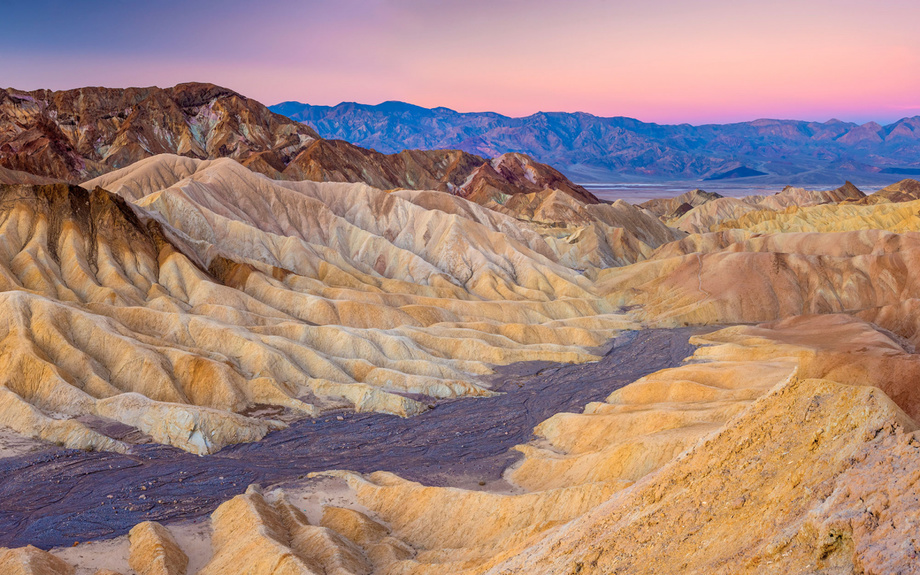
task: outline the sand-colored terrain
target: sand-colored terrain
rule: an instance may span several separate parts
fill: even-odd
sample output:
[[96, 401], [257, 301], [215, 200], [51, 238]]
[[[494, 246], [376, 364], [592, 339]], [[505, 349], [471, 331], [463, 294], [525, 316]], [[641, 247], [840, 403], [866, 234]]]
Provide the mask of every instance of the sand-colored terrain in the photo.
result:
[[295, 418], [341, 407], [409, 416], [427, 408], [410, 394], [439, 398], [489, 395], [476, 376], [491, 372], [489, 365], [529, 360], [576, 362], [595, 360], [594, 350], [633, 322], [596, 291], [585, 269], [619, 259], [579, 247], [582, 235], [597, 239], [619, 222], [623, 243], [614, 243], [622, 260], [635, 261], [675, 236], [658, 221], [627, 205], [574, 206], [589, 215], [552, 233], [452, 195], [407, 191], [389, 194], [362, 184], [272, 181], [231, 160], [201, 161], [164, 154], [86, 184], [84, 188], [20, 186], [3, 189], [3, 305], [8, 322], [3, 335], [2, 423], [20, 433], [74, 447], [124, 451], [129, 447], [80, 417], [90, 416], [134, 426], [154, 440], [197, 453], [210, 453], [229, 443], [256, 440], [285, 421], [247, 416], [258, 405], [278, 406]]
[[876, 229], [859, 229], [855, 231], [828, 233], [792, 233], [750, 234], [740, 229], [692, 236], [665, 246], [647, 260], [631, 266], [600, 271], [597, 287], [617, 304], [642, 306], [639, 315], [647, 322], [662, 325], [739, 323], [758, 322], [811, 313], [860, 312], [867, 309], [899, 304], [920, 295], [916, 276], [919, 235], [915, 232], [893, 233]]
[[[778, 193], [770, 195], [753, 195], [741, 198], [725, 197], [700, 190], [695, 190], [669, 200], [654, 200], [641, 205], [654, 213], [670, 226], [689, 233], [704, 233], [721, 229], [746, 228], [745, 222], [773, 218], [788, 211], [815, 206], [857, 202], [866, 203], [871, 202], [864, 193], [848, 181], [844, 186], [830, 190], [808, 190], [804, 188], [788, 186]], [[783, 231], [794, 231], [780, 227]]]
[[[889, 336], [860, 320], [841, 315], [808, 316], [754, 327], [733, 327], [695, 338], [699, 348], [686, 365], [646, 376], [578, 414], [556, 415], [539, 426], [537, 441], [520, 447], [526, 457], [505, 474], [515, 488], [506, 492], [427, 487], [388, 473], [329, 472], [298, 487], [267, 492], [254, 488], [217, 508], [208, 528], [141, 526], [124, 543], [92, 544], [82, 551], [86, 565], [100, 566], [117, 556], [146, 557], [144, 564], [187, 555], [199, 573], [519, 573], [623, 572], [751, 573], [781, 569], [787, 572], [913, 572], [917, 550], [906, 535], [920, 516], [915, 490], [918, 479], [917, 390], [898, 391], [894, 374], [917, 368], [920, 361]], [[73, 561], [77, 553], [69, 548], [52, 554]], [[54, 560], [34, 550], [32, 562]], [[36, 567], [25, 573], [58, 573]]]
[[[607, 353], [625, 330], [726, 325], [691, 340], [698, 347], [679, 368], [627, 372], [618, 385], [562, 410], [541, 411], [532, 436], [514, 435], [489, 462], [505, 457], [488, 482], [471, 472], [454, 483], [427, 484], [369, 466], [307, 473], [283, 485], [223, 487], [206, 522], [130, 522], [120, 538], [43, 551], [33, 547], [0, 550], [0, 573], [98, 575], [549, 573], [908, 573], [917, 572], [920, 462], [920, 357], [913, 352], [920, 339], [920, 220], [907, 183], [872, 201], [851, 185], [821, 193], [792, 187], [776, 195], [738, 200], [697, 192], [642, 208], [620, 202], [602, 203], [521, 155], [502, 155], [459, 184], [450, 181], [463, 158], [450, 156], [442, 191], [372, 187], [347, 170], [319, 177], [325, 154], [355, 152], [319, 140], [296, 166], [308, 182], [266, 177], [269, 154], [207, 160], [168, 154], [147, 157], [77, 186], [23, 183], [0, 187], [0, 384], [0, 453], [30, 461], [48, 444], [122, 454], [92, 465], [122, 465], [148, 475], [158, 462], [219, 461], [218, 451], [258, 447], [324, 415], [369, 412], [410, 418], [496, 398], [533, 379], [494, 375], [497, 367], [534, 360], [538, 374], [568, 367], [544, 394], [568, 393], [591, 368], [628, 369]], [[418, 158], [399, 156], [401, 179], [417, 174]], [[524, 395], [494, 409], [499, 416], [537, 399]], [[476, 454], [457, 429], [450, 453]], [[130, 486], [131, 504], [145, 501], [149, 482]], [[21, 531], [29, 510], [5, 524]], [[668, 351], [647, 349], [649, 360], [663, 361]], [[75, 461], [49, 448], [47, 460]], [[500, 422], [488, 422], [486, 438], [500, 432]], [[163, 499], [137, 506], [153, 513]], [[399, 447], [429, 452], [414, 440]], [[114, 494], [95, 505], [117, 507]]]

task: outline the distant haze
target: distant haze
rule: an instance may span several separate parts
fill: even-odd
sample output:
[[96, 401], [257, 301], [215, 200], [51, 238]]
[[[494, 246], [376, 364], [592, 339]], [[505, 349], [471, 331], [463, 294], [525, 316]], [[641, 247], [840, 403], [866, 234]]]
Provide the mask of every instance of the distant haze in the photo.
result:
[[920, 113], [920, 3], [913, 0], [779, 0], [772, 2], [649, 0], [631, 2], [600, 0], [561, 2], [553, 0], [355, 0], [319, 1], [165, 0], [155, 3], [96, 0], [79, 1], [38, 0], [4, 5], [5, 31], [0, 37], [0, 83], [22, 89], [60, 89], [91, 85], [117, 87], [174, 84], [185, 81], [215, 82], [268, 104], [290, 100], [331, 105], [342, 101], [377, 102], [400, 99], [428, 107], [445, 106], [461, 111], [493, 111], [517, 117], [540, 111], [583, 111], [602, 116], [627, 116], [653, 122], [697, 124], [771, 118], [890, 122]]
[[625, 117], [605, 118], [582, 113], [540, 113], [517, 119], [492, 113], [460, 113], [444, 108], [428, 109], [401, 102], [389, 102], [375, 106], [348, 103], [332, 107], [286, 102], [269, 109], [311, 126], [323, 137], [344, 140], [389, 154], [406, 149], [459, 149], [488, 158], [508, 152], [521, 152], [561, 170], [576, 181], [619, 183], [705, 181], [707, 187], [789, 184], [838, 187], [847, 178], [860, 185], [889, 184], [909, 176], [920, 176], [920, 115], [888, 124], [773, 120], [697, 126], [645, 123]]

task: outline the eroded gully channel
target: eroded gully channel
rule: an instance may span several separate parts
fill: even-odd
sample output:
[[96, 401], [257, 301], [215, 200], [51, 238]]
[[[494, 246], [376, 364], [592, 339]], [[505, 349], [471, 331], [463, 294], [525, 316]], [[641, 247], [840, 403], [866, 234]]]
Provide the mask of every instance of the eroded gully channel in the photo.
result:
[[256, 443], [232, 445], [211, 456], [200, 457], [161, 445], [139, 445], [129, 454], [101, 453], [59, 448], [0, 460], [0, 546], [15, 547], [31, 544], [44, 549], [122, 535], [139, 522], [150, 520], [165, 522], [204, 516], [254, 482], [265, 486], [294, 481], [313, 471], [344, 469], [360, 472], [390, 471], [408, 479], [430, 485], [456, 484], [458, 476], [477, 481], [494, 481], [520, 456], [509, 448], [531, 440], [534, 426], [558, 412], [580, 412], [588, 402], [603, 400], [611, 392], [646, 374], [677, 365], [693, 351], [687, 340], [698, 328], [634, 332], [622, 335], [600, 362], [579, 365], [527, 362], [499, 368], [493, 389], [506, 393], [492, 398], [442, 401], [434, 409], [408, 419], [379, 414], [336, 414], [298, 421]]

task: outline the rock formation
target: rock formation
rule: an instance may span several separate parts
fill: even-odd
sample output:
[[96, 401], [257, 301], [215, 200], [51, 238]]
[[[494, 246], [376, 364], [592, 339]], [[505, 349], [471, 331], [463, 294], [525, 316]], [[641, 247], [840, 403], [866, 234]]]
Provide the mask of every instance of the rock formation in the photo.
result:
[[[402, 188], [447, 191], [483, 203], [494, 197], [556, 189], [585, 203], [599, 203], [598, 199], [557, 171], [520, 154], [506, 154], [491, 161], [459, 150], [406, 150], [387, 155], [338, 140], [322, 140], [311, 128], [270, 111], [262, 104], [223, 87], [189, 82], [165, 89], [155, 87], [122, 89], [86, 88], [57, 92], [42, 90], [27, 92], [10, 89], [0, 91], [0, 178], [0, 183], [51, 183], [48, 178], [78, 183], [159, 154], [174, 154], [197, 159], [233, 158], [253, 170], [275, 179], [364, 183], [382, 189]], [[41, 176], [33, 179], [18, 172]]]
[[140, 575], [185, 575], [188, 564], [188, 557], [179, 547], [169, 530], [154, 521], [137, 524], [129, 533], [130, 549], [129, 565]]
[[524, 223], [450, 194], [407, 191], [388, 193], [360, 184], [273, 181], [229, 160], [204, 161], [162, 154], [87, 183], [85, 190], [64, 185], [3, 187], [4, 291], [0, 301], [10, 322], [3, 334], [2, 423], [22, 433], [70, 446], [123, 451], [127, 446], [96, 431], [79, 418], [89, 416], [128, 423], [156, 441], [207, 454], [229, 443], [257, 440], [284, 422], [244, 415], [256, 405], [274, 405], [297, 418], [342, 406], [409, 416], [425, 409], [412, 393], [438, 398], [490, 394], [474, 376], [490, 372], [489, 365], [534, 359], [581, 362], [594, 359], [593, 351], [629, 322], [595, 290], [583, 270], [634, 262], [676, 236], [671, 230], [629, 205], [586, 205], [558, 196], [571, 212], [582, 214], [559, 228]]
[[[755, 573], [778, 567], [787, 572], [913, 572], [917, 551], [908, 535], [919, 515], [915, 498], [905, 496], [920, 477], [916, 416], [920, 415], [920, 391], [904, 384], [905, 374], [920, 369], [920, 361], [890, 337], [863, 321], [840, 315], [802, 317], [766, 325], [729, 327], [695, 339], [699, 348], [686, 365], [652, 374], [611, 394], [605, 402], [588, 405], [583, 414], [559, 414], [540, 424], [536, 441], [519, 447], [525, 458], [505, 473], [517, 492], [501, 493], [423, 486], [384, 472], [363, 476], [344, 471], [321, 474], [325, 481], [341, 481], [347, 495], [307, 512], [297, 489], [265, 491], [253, 487], [223, 505], [211, 515], [211, 551], [198, 573], [398, 573], [411, 574], [456, 573], [665, 572], [676, 567], [687, 573]], [[132, 535], [132, 557], [143, 557]]]
[[894, 234], [876, 229], [835, 233], [802, 233], [751, 235], [734, 229], [711, 234], [696, 235], [663, 247], [650, 259], [632, 266], [599, 272], [598, 287], [622, 305], [642, 305], [641, 316], [654, 324], [664, 325], [757, 322], [810, 313], [857, 312], [865, 309], [897, 304], [918, 297], [920, 287], [915, 276], [918, 234], [914, 233]]
[[[65, 525], [54, 545], [78, 532], [74, 547], [0, 549], [0, 573], [47, 575], [387, 574], [394, 575], [549, 573], [911, 573], [917, 571], [920, 461], [920, 205], [912, 179], [868, 197], [850, 183], [832, 191], [786, 187], [779, 194], [738, 199], [698, 191], [641, 205], [602, 202], [551, 168], [515, 152], [488, 160], [458, 151], [380, 153], [325, 139], [226, 89], [194, 84], [167, 89], [0, 92], [0, 247], [0, 422], [4, 432], [102, 454], [45, 447], [3, 463], [41, 486], [41, 496], [0, 516], [14, 547], [45, 535], [50, 521]], [[352, 459], [324, 459], [324, 453], [370, 443], [357, 438], [382, 438]], [[86, 483], [98, 481], [74, 510], [65, 508]], [[433, 428], [453, 437], [433, 448]], [[444, 472], [443, 453], [458, 454]]]
[[64, 561], [49, 553], [31, 546], [17, 549], [0, 549], [0, 569], [4, 574], [15, 575], [74, 575], [76, 569]]
[[666, 199], [655, 199], [639, 204], [639, 207], [646, 209], [665, 221], [678, 218], [694, 208], [724, 197], [719, 194], [705, 191], [700, 189], [695, 189], [675, 197]]
[[648, 208], [670, 226], [689, 233], [703, 233], [722, 229], [746, 226], [736, 223], [744, 217], [768, 219], [793, 209], [829, 204], [852, 203], [869, 203], [866, 195], [849, 182], [842, 186], [831, 190], [810, 190], [788, 186], [778, 193], [771, 195], [755, 195], [739, 198], [724, 197], [697, 190], [666, 200], [654, 200], [639, 206]]
[[772, 195], [745, 198], [751, 203], [755, 203], [759, 208], [777, 211], [794, 206], [799, 207], [807, 207], [821, 204], [838, 203], [845, 201], [859, 201], [867, 196], [848, 180], [843, 186], [830, 190], [809, 190], [799, 187], [787, 186], [780, 192]]
[[57, 183], [57, 180], [20, 171], [12, 170], [0, 166], [0, 185], [29, 184], [39, 185]]
[[27, 92], [10, 89], [0, 91], [0, 164], [8, 168], [75, 182], [107, 172], [160, 153], [172, 153], [200, 158], [230, 157], [242, 160], [254, 154], [271, 151], [282, 157], [292, 154], [318, 137], [313, 130], [270, 112], [263, 106], [230, 90], [213, 85], [191, 83], [164, 89], [154, 87], [121, 89], [87, 88], [57, 92], [42, 90]]
[[866, 197], [863, 203], [905, 202], [913, 201], [920, 199], [920, 182], [913, 179], [905, 179], [893, 184], [892, 184]]
[[829, 379], [804, 379], [798, 375], [776, 385], [718, 431], [707, 436], [676, 459], [576, 521], [491, 571], [497, 573], [603, 572], [615, 569], [625, 573], [656, 572], [677, 568], [686, 573], [753, 573], [778, 570], [788, 572], [913, 572], [916, 552], [905, 537], [917, 513], [916, 502], [904, 503], [898, 495], [918, 478], [916, 423], [878, 389], [848, 385]]
[[[704, 233], [710, 231], [714, 226], [718, 226], [723, 221], [736, 219], [748, 213], [762, 211], [758, 206], [742, 199], [727, 197], [707, 202], [687, 210], [676, 217], [664, 221], [670, 226], [689, 233]], [[772, 210], [767, 210], [772, 214]]]
[[582, 187], [571, 183], [564, 175], [547, 165], [538, 163], [523, 154], [515, 153], [505, 153], [478, 167], [460, 187], [460, 195], [481, 204], [493, 201], [502, 205], [504, 199], [515, 194], [530, 194], [553, 190], [563, 193], [584, 204], [598, 204], [599, 200]]

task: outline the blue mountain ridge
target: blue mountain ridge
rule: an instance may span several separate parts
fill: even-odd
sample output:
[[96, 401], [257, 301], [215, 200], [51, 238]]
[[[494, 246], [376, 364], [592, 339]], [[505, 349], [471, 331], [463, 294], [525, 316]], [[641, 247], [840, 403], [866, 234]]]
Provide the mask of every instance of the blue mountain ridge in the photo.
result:
[[669, 125], [650, 123], [627, 117], [601, 117], [581, 112], [540, 112], [519, 119], [491, 112], [460, 113], [445, 107], [426, 108], [403, 102], [390, 101], [375, 105], [346, 102], [333, 106], [318, 106], [288, 101], [268, 108], [312, 127], [323, 137], [343, 140], [390, 154], [406, 149], [459, 149], [488, 158], [507, 152], [522, 152], [551, 165], [577, 181], [671, 181], [736, 179], [754, 183], [807, 184], [849, 180], [866, 184], [895, 182], [907, 175], [920, 175], [920, 116], [905, 118], [885, 126], [873, 122], [858, 124], [834, 119], [824, 122], [765, 119], [727, 124]]

